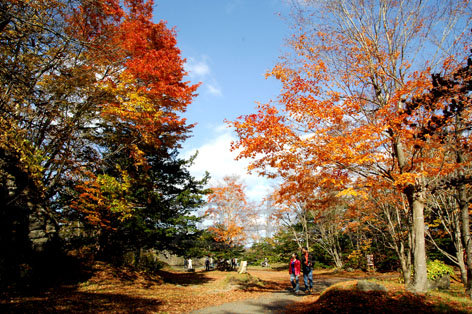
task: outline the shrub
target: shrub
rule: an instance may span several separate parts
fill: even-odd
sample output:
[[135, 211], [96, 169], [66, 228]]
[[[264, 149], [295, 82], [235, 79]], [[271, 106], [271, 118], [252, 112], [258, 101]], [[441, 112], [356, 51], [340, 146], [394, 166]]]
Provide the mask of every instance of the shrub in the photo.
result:
[[313, 269], [327, 269], [331, 267], [332, 266], [330, 266], [318, 261], [315, 261], [313, 264]]
[[454, 271], [452, 267], [442, 262], [442, 261], [437, 260], [431, 261], [430, 259], [427, 263], [427, 273], [428, 279], [433, 280], [440, 278], [445, 275], [453, 275]]

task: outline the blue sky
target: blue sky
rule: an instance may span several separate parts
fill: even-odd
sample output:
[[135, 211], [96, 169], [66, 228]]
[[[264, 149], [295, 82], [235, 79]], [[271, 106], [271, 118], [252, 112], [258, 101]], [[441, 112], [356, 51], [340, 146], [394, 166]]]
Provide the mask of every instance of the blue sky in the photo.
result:
[[155, 0], [154, 15], [156, 20], [166, 20], [168, 27], [176, 27], [177, 41], [183, 57], [187, 59], [186, 68], [189, 73], [189, 79], [193, 82], [203, 82], [198, 91], [199, 95], [189, 107], [185, 116], [190, 123], [198, 123], [193, 132], [193, 136], [184, 143], [182, 154], [186, 158], [198, 150], [199, 156], [191, 170], [196, 177], [202, 176], [205, 170], [209, 171], [212, 177], [211, 185], [218, 183], [224, 175], [240, 175], [248, 187], [247, 194], [254, 201], [260, 200], [270, 189], [271, 182], [248, 174], [246, 170], [247, 162], [242, 161], [238, 162], [234, 161], [235, 153], [229, 152], [229, 146], [235, 134], [225, 126], [224, 119], [233, 120], [240, 115], [253, 113], [257, 102], [266, 102], [277, 97], [280, 91], [280, 83], [271, 78], [265, 79], [264, 74], [275, 65], [279, 56], [283, 54], [285, 47], [284, 43], [290, 32], [287, 22], [283, 17], [288, 15], [289, 7], [286, 0]]

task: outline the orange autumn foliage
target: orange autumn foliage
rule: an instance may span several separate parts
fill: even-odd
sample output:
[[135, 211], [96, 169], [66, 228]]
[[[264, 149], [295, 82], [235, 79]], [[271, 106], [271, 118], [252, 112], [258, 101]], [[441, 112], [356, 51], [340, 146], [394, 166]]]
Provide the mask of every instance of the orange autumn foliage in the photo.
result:
[[227, 176], [223, 178], [223, 183], [211, 188], [212, 192], [208, 198], [208, 202], [209, 206], [205, 214], [213, 220], [214, 224], [208, 229], [215, 234], [215, 241], [224, 242], [229, 245], [241, 245], [247, 237], [247, 232], [254, 220], [254, 210], [248, 201], [246, 196], [244, 183], [239, 182], [239, 177], [231, 176]]
[[98, 100], [101, 106], [100, 113], [102, 118], [119, 129], [124, 127], [132, 131], [131, 138], [126, 144], [130, 149], [138, 164], [144, 163], [136, 146], [132, 147], [138, 140], [141, 144], [177, 148], [192, 126], [187, 124], [186, 120], [180, 116], [186, 109], [195, 95], [198, 84], [193, 85], [183, 80], [186, 73], [183, 66], [185, 61], [181, 56], [177, 44], [175, 31], [167, 28], [165, 21], [153, 22], [153, 1], [135, 0], [118, 1], [114, 0], [99, 0], [92, 3], [85, 2], [75, 8], [67, 18], [70, 35], [87, 43], [88, 50], [84, 54], [87, 58], [87, 62], [96, 73], [97, 85], [102, 88], [104, 97]]
[[[431, 68], [428, 62], [424, 64], [412, 63], [404, 51], [415, 47], [414, 39], [426, 33], [424, 19], [434, 16], [434, 11], [427, 11], [431, 16], [415, 16], [411, 25], [401, 25], [399, 21], [409, 15], [396, 3], [381, 2], [379, 9], [370, 2], [360, 4], [357, 12], [354, 4], [338, 3], [326, 7], [326, 14], [337, 14], [338, 5], [345, 5], [343, 13], [347, 15], [346, 20], [333, 24], [328, 24], [294, 35], [289, 43], [294, 53], [284, 58], [266, 75], [278, 79], [282, 84], [282, 90], [277, 102], [258, 104], [256, 113], [242, 116], [228, 123], [236, 129], [238, 138], [231, 147], [235, 150], [240, 149], [239, 158], [252, 158], [251, 169], [270, 177], [282, 177], [284, 181], [297, 182], [308, 173], [346, 188], [344, 193], [360, 193], [353, 187], [358, 178], [371, 177], [386, 183], [400, 192], [427, 177], [446, 176], [454, 171], [455, 166], [444, 164], [449, 154], [433, 134], [424, 139], [417, 138], [419, 127], [428, 123], [441, 106], [422, 109], [409, 114], [405, 110], [407, 102], [424, 94], [432, 85], [430, 74]], [[459, 60], [445, 58], [443, 64], [442, 71], [450, 71]], [[403, 38], [393, 45], [391, 39], [402, 31], [409, 32], [412, 38]], [[360, 13], [369, 10], [382, 12], [379, 16], [361, 17]], [[347, 174], [343, 179], [337, 178], [337, 169]], [[354, 28], [347, 32], [342, 30], [349, 27]]]
[[88, 179], [84, 179], [83, 183], [76, 186], [77, 191], [80, 193], [79, 197], [71, 202], [71, 208], [75, 210], [82, 215], [88, 223], [106, 230], [116, 230], [117, 222], [121, 222], [131, 217], [133, 213], [133, 204], [128, 193], [130, 186], [130, 178], [126, 172], [118, 169], [121, 175], [118, 179], [108, 175], [96, 175], [92, 173], [87, 173]]
[[[133, 181], [145, 176], [150, 167], [149, 159], [153, 157], [151, 152], [178, 149], [192, 127], [182, 115], [194, 97], [198, 85], [192, 85], [184, 80], [185, 73], [183, 59], [177, 46], [175, 30], [167, 28], [165, 21], [153, 22], [153, 1], [139, 0], [99, 0], [92, 3], [84, 2], [73, 9], [66, 19], [69, 23], [68, 30], [71, 36], [78, 40], [87, 42], [87, 49], [84, 53], [86, 63], [95, 74], [95, 86], [101, 93], [96, 100], [98, 117], [92, 123], [99, 127], [106, 135], [105, 143], [99, 144], [109, 146], [114, 150], [127, 154], [131, 164], [139, 174], [131, 173], [127, 179]], [[103, 175], [84, 173], [85, 181], [76, 186], [80, 198], [71, 206], [81, 211], [88, 211], [87, 216], [90, 223], [104, 227], [110, 225], [109, 219], [101, 220], [108, 209], [110, 217], [123, 218], [133, 214], [132, 205], [129, 201], [120, 201], [124, 198], [116, 195], [118, 204], [108, 204], [107, 197], [102, 192], [122, 183], [122, 177], [114, 178]]]

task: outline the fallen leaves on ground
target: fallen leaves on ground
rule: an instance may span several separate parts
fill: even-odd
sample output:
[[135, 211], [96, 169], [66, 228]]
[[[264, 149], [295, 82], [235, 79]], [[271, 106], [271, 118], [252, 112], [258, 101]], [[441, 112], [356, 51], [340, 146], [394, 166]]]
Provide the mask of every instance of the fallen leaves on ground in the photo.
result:
[[470, 300], [460, 303], [445, 297], [446, 293], [436, 291], [425, 294], [414, 294], [406, 291], [403, 285], [391, 281], [379, 282], [388, 288], [388, 292], [378, 291], [361, 291], [357, 289], [357, 280], [336, 284], [326, 290], [320, 295], [315, 295], [304, 299], [287, 307], [287, 313], [397, 313], [472, 313], [472, 303]]
[[288, 276], [284, 273], [273, 271], [252, 271], [248, 274], [239, 274], [232, 272], [211, 271], [181, 272], [174, 270], [161, 270], [154, 275], [144, 272], [135, 271], [129, 268], [118, 268], [102, 263], [97, 263], [94, 267], [92, 277], [85, 282], [75, 285], [64, 286], [39, 293], [33, 296], [9, 296], [0, 301], [0, 312], [59, 312], [78, 313], [88, 312], [103, 313], [107, 312], [122, 313], [132, 312], [139, 313], [154, 313], [158, 312], [183, 313], [210, 306], [257, 297], [283, 289], [288, 287]]
[[[47, 313], [56, 312], [79, 313], [89, 312], [98, 313], [187, 313], [194, 310], [230, 302], [256, 298], [278, 291], [285, 290], [290, 286], [288, 272], [284, 269], [277, 270], [250, 268], [248, 274], [238, 274], [234, 272], [210, 271], [185, 272], [172, 269], [161, 270], [153, 274], [124, 267], [117, 268], [103, 263], [96, 263], [93, 269], [93, 274], [88, 280], [76, 285], [66, 285], [29, 295], [3, 295], [0, 301], [0, 312], [9, 313]], [[301, 296], [298, 301], [287, 308], [287, 313], [307, 313], [311, 312], [328, 313], [401, 313], [443, 312], [458, 313], [472, 311], [471, 301], [458, 302], [454, 299], [444, 299], [442, 293], [434, 292], [425, 296], [411, 294], [405, 291], [402, 284], [396, 283], [397, 273], [386, 274], [355, 272], [314, 271], [315, 290], [314, 294]], [[388, 288], [388, 293], [374, 292], [359, 292], [355, 288], [358, 278], [375, 278]], [[452, 290], [455, 295], [460, 296], [461, 285], [456, 283]]]

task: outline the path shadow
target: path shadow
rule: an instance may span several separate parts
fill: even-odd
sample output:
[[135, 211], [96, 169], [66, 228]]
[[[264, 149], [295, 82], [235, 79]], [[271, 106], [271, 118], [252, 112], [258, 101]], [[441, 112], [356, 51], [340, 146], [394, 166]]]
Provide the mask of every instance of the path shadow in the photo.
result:
[[282, 271], [288, 269], [288, 262], [287, 265], [281, 265], [275, 266], [271, 266], [271, 269], [269, 270]]
[[165, 281], [163, 282], [168, 283], [185, 286], [192, 285], [204, 284], [216, 280], [209, 277], [203, 272], [171, 272], [160, 270], [156, 273]]
[[[262, 284], [253, 283], [239, 284], [239, 289], [245, 291], [260, 291], [278, 293], [285, 293], [292, 287], [288, 280], [285, 282], [272, 281], [268, 280], [263, 280]], [[314, 279], [313, 294], [319, 294], [331, 286], [340, 282], [351, 281], [351, 278], [328, 278], [315, 280]], [[300, 283], [300, 288], [303, 292], [304, 290], [303, 278]]]
[[159, 307], [164, 303], [160, 300], [135, 297], [111, 293], [95, 293], [79, 292], [72, 288], [65, 288], [58, 292], [49, 292], [33, 297], [13, 298], [9, 300], [0, 300], [0, 312], [5, 313], [142, 313], [159, 312]]
[[[319, 294], [331, 286], [340, 282], [351, 281], [351, 278], [329, 278], [323, 279], [314, 280], [313, 285], [313, 294]], [[287, 293], [292, 287], [288, 281], [283, 283], [275, 281], [270, 281], [264, 280], [264, 287], [256, 287], [258, 290], [263, 291], [277, 293]], [[303, 278], [300, 283], [300, 290], [304, 291], [305, 288], [303, 282]], [[246, 290], [251, 290], [251, 286], [245, 287], [244, 286], [239, 289]]]
[[289, 305], [297, 301], [297, 299], [301, 298], [303, 295], [290, 294], [286, 291], [273, 292], [271, 301], [263, 304], [257, 303], [257, 301], [250, 301], [247, 303], [251, 304], [251, 303], [259, 307], [260, 307], [262, 313], [280, 313], [284, 312], [285, 308]]
[[257, 283], [251, 283], [253, 282], [245, 283], [239, 283], [239, 290], [248, 291], [272, 292], [278, 292], [282, 290], [284, 290], [285, 286], [276, 281], [262, 280], [261, 282]]
[[302, 295], [296, 295], [286, 291], [278, 291], [253, 299], [247, 299], [245, 300], [232, 302], [193, 311], [192, 314], [236, 314], [234, 313], [242, 314], [275, 313], [284, 312], [287, 306], [299, 300]]
[[330, 278], [332, 279], [314, 280], [313, 293], [318, 294], [319, 294], [331, 286], [337, 283], [348, 281], [349, 281], [353, 280], [349, 278]]

